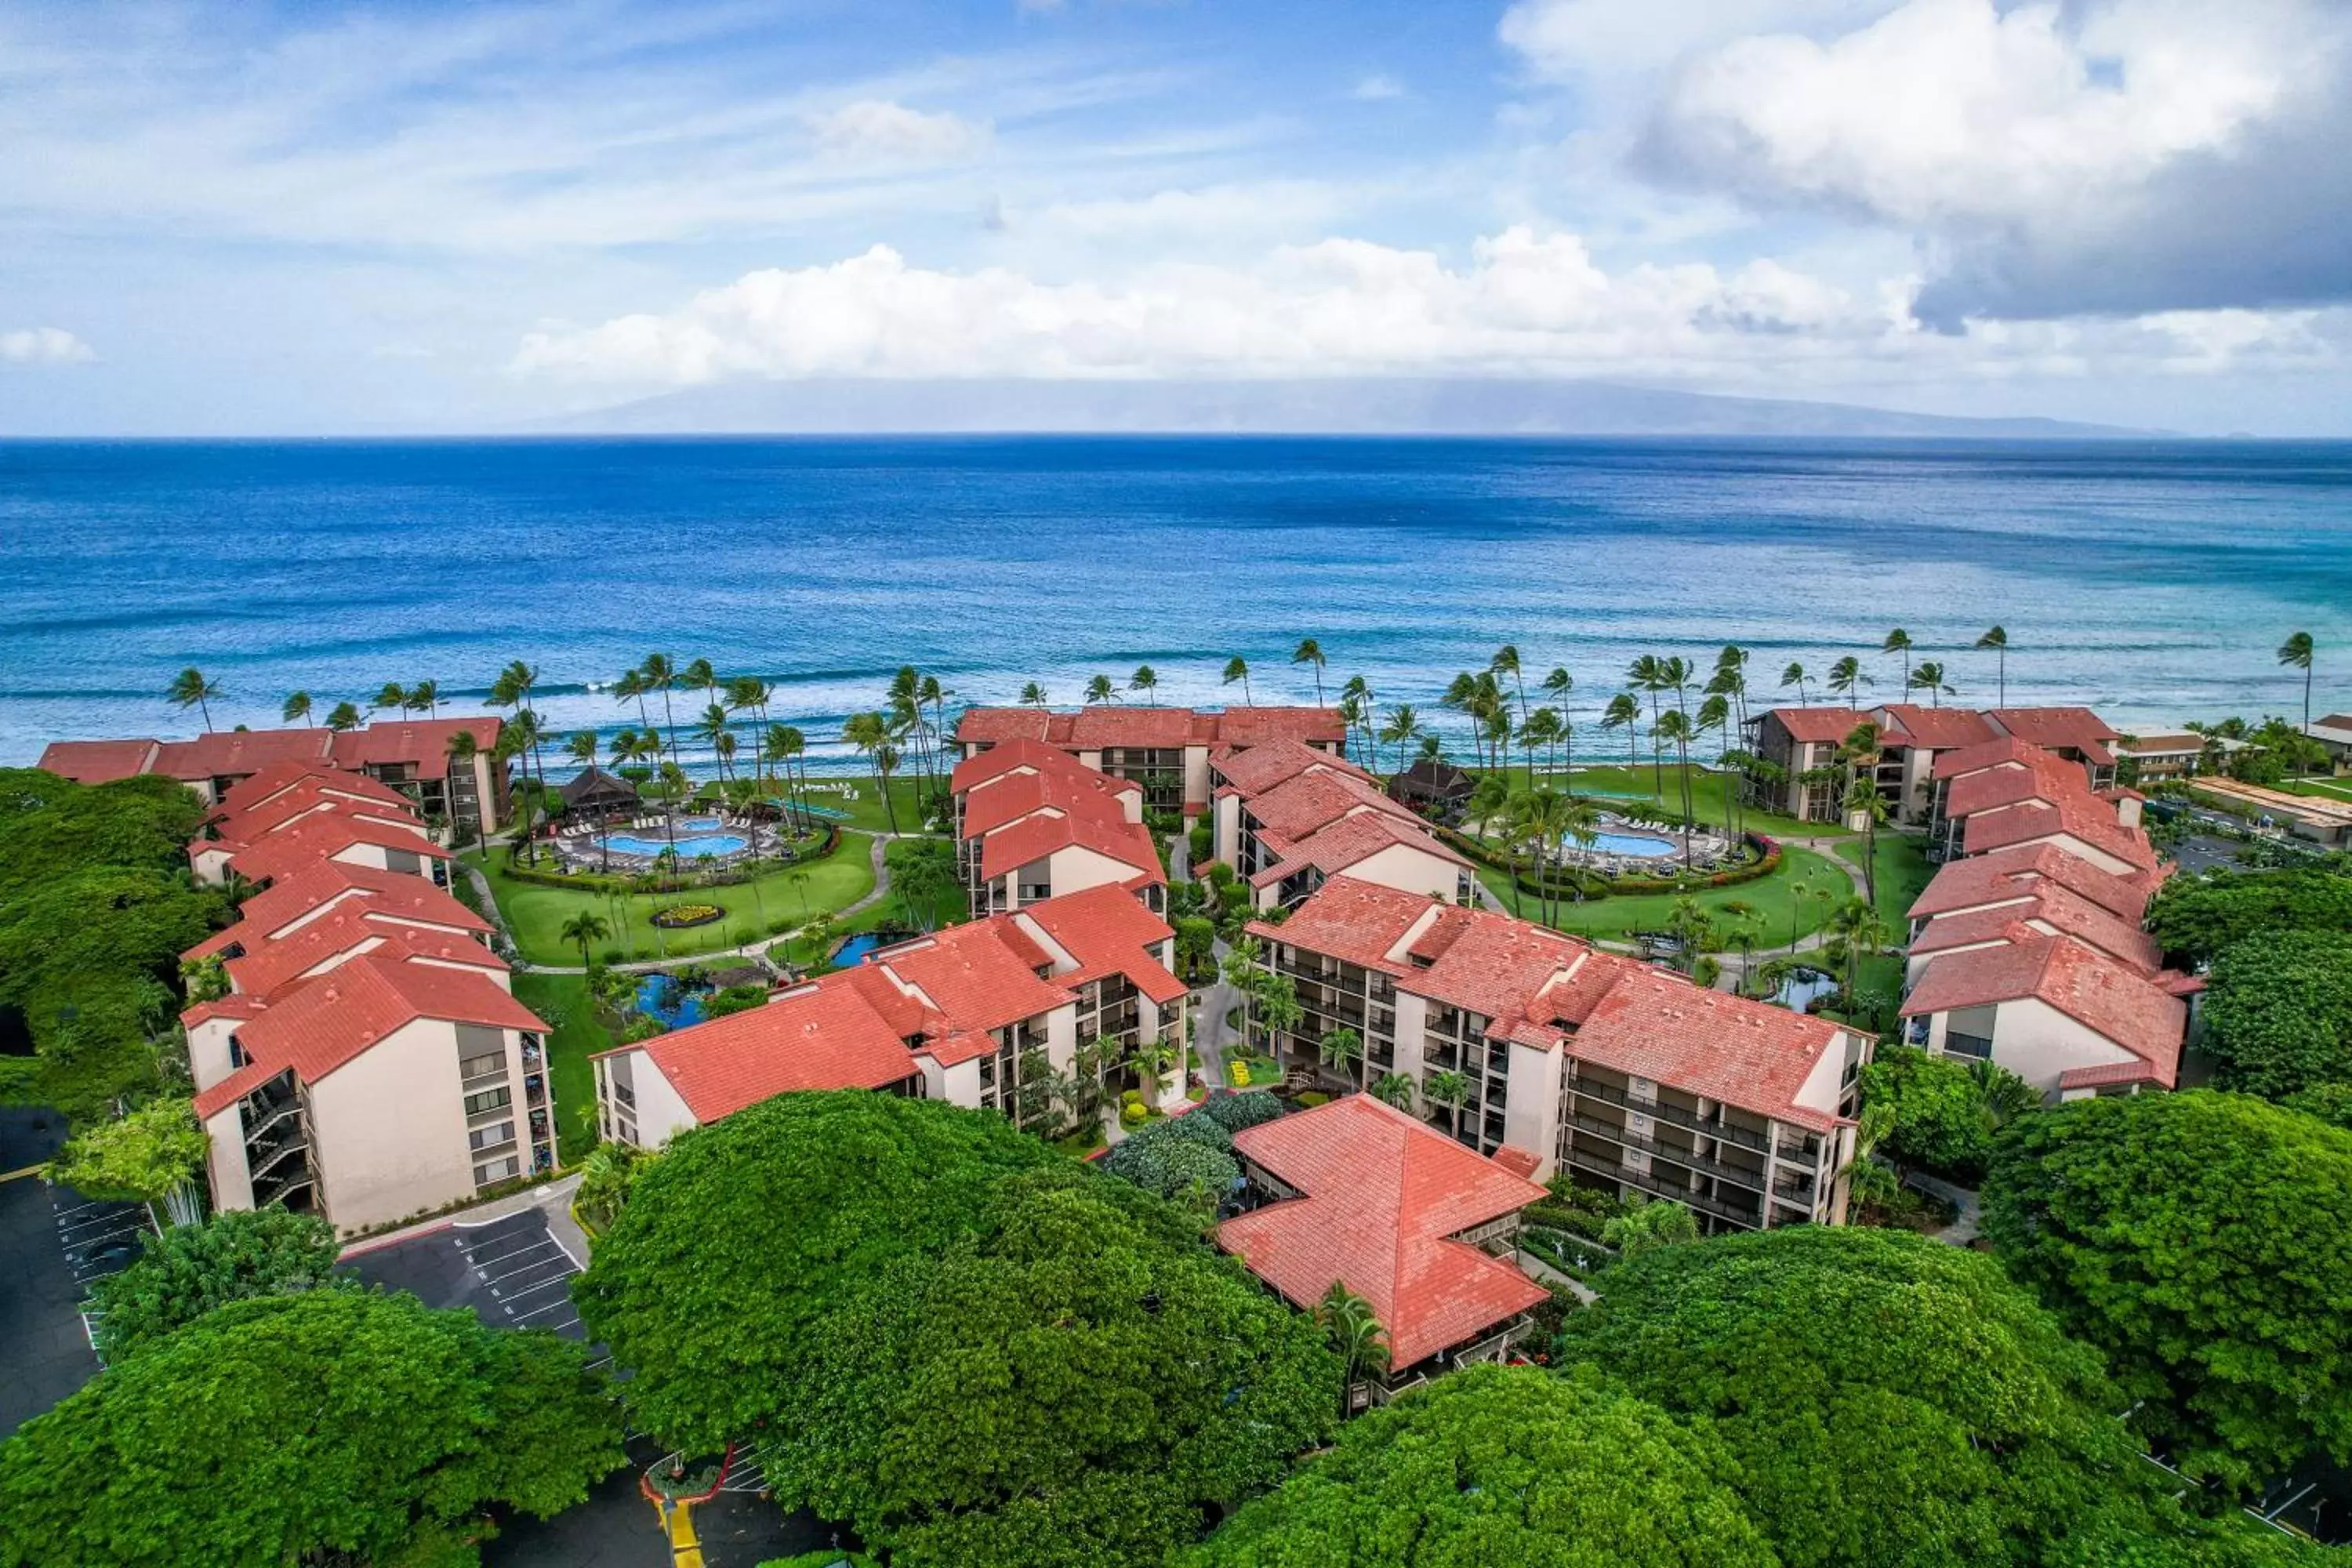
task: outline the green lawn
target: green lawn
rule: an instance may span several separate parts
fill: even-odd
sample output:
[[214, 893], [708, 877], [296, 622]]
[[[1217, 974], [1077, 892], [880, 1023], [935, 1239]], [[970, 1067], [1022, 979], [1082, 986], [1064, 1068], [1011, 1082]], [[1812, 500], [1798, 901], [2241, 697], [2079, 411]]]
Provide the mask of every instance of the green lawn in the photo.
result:
[[2344, 784], [2318, 778], [2287, 780], [2278, 787], [2291, 794], [2343, 802], [2352, 802], [2352, 788]]
[[[826, 952], [843, 937], [885, 928], [913, 929], [919, 924], [912, 916], [900, 894], [894, 893], [835, 925], [823, 945]], [[812, 972], [822, 972], [826, 966], [818, 943], [796, 935], [782, 945], [783, 952], [772, 953], [778, 962], [793, 963]], [[932, 928], [962, 922], [968, 915], [967, 895], [961, 885], [943, 889], [932, 912]], [[886, 844], [886, 859], [895, 867], [912, 849], [912, 841], [894, 840]]]
[[[891, 831], [892, 820], [871, 773], [814, 775], [811, 782], [820, 786], [807, 796], [810, 804], [848, 813], [845, 825], [875, 832]], [[924, 830], [917, 804], [918, 781], [908, 771], [895, 772], [890, 784], [891, 806], [896, 810], [896, 831], [911, 833]]]
[[[1646, 762], [1636, 770], [1621, 764], [1590, 766], [1580, 763], [1572, 775], [1538, 768], [1533, 777], [1558, 788], [1564, 784], [1605, 810], [1613, 802], [1648, 802], [1678, 816], [1682, 810], [1681, 784], [1676, 764], [1669, 761], [1662, 771], [1663, 795], [1654, 788], [1653, 769]], [[1749, 807], [1738, 817], [1741, 827], [1777, 837], [1838, 837], [1849, 831], [1836, 822], [1801, 822]], [[1691, 770], [1693, 815], [1699, 822], [1719, 827], [1725, 822], [1725, 792], [1732, 775], [1694, 765]], [[1514, 764], [1506, 770], [1506, 776], [1514, 789], [1528, 787], [1531, 773], [1524, 764]]]
[[[1787, 847], [1780, 866], [1767, 876], [1745, 883], [1698, 891], [1689, 896], [1713, 915], [1733, 903], [1745, 903], [1761, 921], [1765, 940], [1757, 950], [1761, 954], [1819, 928], [1836, 906], [1853, 894], [1851, 879], [1825, 856], [1800, 847]], [[1679, 894], [1613, 895], [1579, 906], [1570, 902], [1559, 909], [1559, 929], [1580, 935], [1618, 939], [1633, 931], [1664, 931]], [[1517, 898], [1506, 873], [1481, 868], [1480, 877], [1508, 908], [1517, 908]], [[1532, 897], [1524, 898], [1525, 918], [1538, 919], [1539, 902]], [[1801, 881], [1817, 894], [1800, 900], [1795, 889]], [[1816, 896], [1822, 889], [1834, 894], [1833, 899]]]
[[514, 995], [550, 1024], [552, 1031], [548, 1038], [551, 1087], [557, 1108], [559, 1161], [567, 1166], [584, 1157], [594, 1145], [594, 1089], [590, 1057], [617, 1043], [597, 1020], [588, 994], [584, 977], [522, 972], [513, 975]]
[[[624, 961], [689, 956], [731, 947], [847, 906], [872, 891], [869, 838], [860, 833], [844, 832], [835, 851], [822, 861], [776, 868], [745, 883], [669, 895], [633, 894], [616, 897], [595, 891], [520, 880], [507, 874], [502, 849], [488, 871], [495, 898], [524, 958], [535, 963], [579, 964], [579, 948], [560, 937], [562, 927], [583, 910], [599, 915], [613, 928], [609, 937], [591, 948], [596, 958], [617, 952]], [[705, 926], [665, 932], [648, 923], [651, 914], [665, 904], [710, 902], [727, 910], [727, 918]], [[465, 858], [478, 866], [482, 858], [477, 850]]]
[[[1908, 910], [1937, 870], [1925, 857], [1922, 838], [1882, 831], [1877, 839], [1874, 870], [1878, 912], [1892, 932], [1898, 936], [1907, 928]], [[1838, 854], [1858, 868], [1863, 863], [1864, 845], [1859, 837], [1835, 846]]]

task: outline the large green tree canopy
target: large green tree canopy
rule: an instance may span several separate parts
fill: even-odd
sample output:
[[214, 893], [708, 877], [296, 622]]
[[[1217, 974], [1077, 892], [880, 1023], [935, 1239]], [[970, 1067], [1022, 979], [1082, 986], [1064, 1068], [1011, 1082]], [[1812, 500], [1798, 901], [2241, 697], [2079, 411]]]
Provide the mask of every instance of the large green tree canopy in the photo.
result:
[[367, 1562], [470, 1563], [484, 1508], [497, 1502], [544, 1517], [583, 1499], [591, 1483], [622, 1462], [618, 1407], [582, 1347], [549, 1333], [487, 1329], [470, 1312], [435, 1312], [406, 1295], [338, 1290], [238, 1302], [219, 1310], [113, 1366], [0, 1447], [0, 1563], [15, 1568], [173, 1568], [188, 1564], [278, 1564], [342, 1553]]
[[1591, 1379], [1486, 1365], [1447, 1376], [1347, 1426], [1329, 1452], [1308, 1463], [1275, 1492], [1246, 1506], [1188, 1560], [1198, 1568], [1770, 1568], [1779, 1561], [1729, 1486], [1734, 1467], [1713, 1434]]
[[1970, 1184], [1980, 1178], [1991, 1149], [1993, 1124], [1983, 1089], [1964, 1063], [1908, 1046], [1892, 1045], [1881, 1048], [1861, 1071], [1864, 1103], [1892, 1105], [1894, 1121], [1882, 1147], [1899, 1164], [1922, 1167]]
[[2204, 961], [2247, 939], [2267, 931], [2352, 930], [2352, 877], [2325, 866], [2271, 871], [2217, 871], [2200, 877], [2179, 876], [2168, 880], [2150, 901], [2147, 927], [2166, 951]]
[[860, 1090], [782, 1095], [677, 1138], [632, 1182], [627, 1202], [573, 1288], [585, 1323], [632, 1374], [625, 1392], [640, 1423], [673, 1445], [712, 1453], [796, 1404], [793, 1370], [805, 1357], [817, 1325], [856, 1286], [898, 1256], [938, 1248], [969, 1228], [981, 1198], [1000, 1174], [1058, 1157], [996, 1114]]
[[2352, 1460], [2352, 1133], [2245, 1095], [2200, 1091], [2080, 1100], [2013, 1124], [2000, 1141], [1983, 1194], [1985, 1230], [2013, 1275], [2039, 1293], [2073, 1331], [2100, 1349], [2125, 1391], [2141, 1403], [2139, 1419], [2189, 1474], [2243, 1489], [2282, 1475], [2314, 1447]]
[[93, 786], [79, 785], [38, 770], [0, 770], [0, 1007], [14, 1014], [32, 1040], [33, 1056], [0, 1058], [0, 1097], [55, 1105], [79, 1121], [99, 1116], [117, 1096], [144, 1096], [158, 1081], [157, 1058], [149, 1040], [170, 1025], [179, 955], [226, 918], [226, 894], [194, 884], [184, 848], [200, 829], [205, 810], [193, 793], [174, 781], [149, 775]]
[[2203, 1048], [2220, 1063], [2222, 1085], [2276, 1100], [2322, 1084], [2352, 1081], [2352, 931], [2274, 931], [2234, 943], [2222, 951], [2212, 965], [2203, 1011], [2207, 1030]]
[[1737, 1485], [1751, 1515], [1789, 1564], [2032, 1563], [2042, 1546], [2141, 1481], [2142, 1464], [2113, 1415], [2123, 1407], [2089, 1349], [2074, 1342], [1988, 1258], [1904, 1232], [1802, 1227], [1730, 1237], [1647, 1252], [1610, 1268], [1598, 1304], [1563, 1324], [1562, 1359], [1603, 1368], [1640, 1395], [1684, 1415], [1710, 1417], [1741, 1468]]
[[906, 1568], [1142, 1568], [1191, 1538], [1207, 1504], [1233, 1504], [1279, 1479], [1291, 1456], [1318, 1440], [1336, 1421], [1340, 1367], [1311, 1319], [1290, 1310], [1201, 1243], [1197, 1223], [1171, 1203], [1067, 1163], [1005, 1178], [979, 1208], [972, 1233], [933, 1255], [907, 1257], [883, 1271], [815, 1330], [815, 1352], [790, 1416], [761, 1447], [766, 1474], [780, 1496], [847, 1521]]
[[231, 1301], [266, 1296], [293, 1294], [333, 1285], [339, 1247], [331, 1225], [314, 1216], [268, 1209], [223, 1212], [200, 1224], [173, 1226], [146, 1240], [142, 1256], [124, 1270], [101, 1281], [92, 1289], [92, 1315], [100, 1351], [109, 1362], [118, 1361]]

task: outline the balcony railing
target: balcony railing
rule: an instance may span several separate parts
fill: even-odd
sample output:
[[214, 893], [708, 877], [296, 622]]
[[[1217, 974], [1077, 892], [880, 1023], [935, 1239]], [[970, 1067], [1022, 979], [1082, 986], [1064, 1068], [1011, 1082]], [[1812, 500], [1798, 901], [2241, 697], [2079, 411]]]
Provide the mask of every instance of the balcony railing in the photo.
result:
[[1706, 1120], [1669, 1103], [1636, 1100], [1622, 1091], [1591, 1079], [1570, 1079], [1569, 1088], [1577, 1095], [1591, 1098], [1762, 1153], [1769, 1152], [1769, 1145], [1763, 1135], [1724, 1122]]
[[262, 1153], [259, 1163], [250, 1168], [249, 1174], [252, 1179], [257, 1181], [272, 1171], [282, 1168], [289, 1158], [306, 1154], [309, 1148], [308, 1140], [298, 1137], [288, 1141]]
[[1745, 1188], [1760, 1193], [1764, 1190], [1765, 1179], [1762, 1169], [1746, 1166], [1679, 1148], [1600, 1119], [1580, 1114], [1573, 1117], [1570, 1124], [1576, 1129], [1607, 1138], [1691, 1169], [1733, 1180]]
[[1690, 1187], [1661, 1180], [1650, 1173], [1626, 1167], [1604, 1165], [1587, 1152], [1570, 1148], [1570, 1163], [1605, 1180], [1622, 1181], [1654, 1195], [1673, 1199], [1696, 1210], [1753, 1228], [1762, 1227], [1763, 1212], [1736, 1207], [1702, 1194]]

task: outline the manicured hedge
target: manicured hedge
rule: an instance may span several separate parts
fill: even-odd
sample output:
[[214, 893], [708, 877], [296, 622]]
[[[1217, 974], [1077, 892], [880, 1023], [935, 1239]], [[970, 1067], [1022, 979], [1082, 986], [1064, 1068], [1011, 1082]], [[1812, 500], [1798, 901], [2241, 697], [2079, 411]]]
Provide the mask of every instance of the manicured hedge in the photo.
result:
[[[507, 862], [498, 869], [517, 882], [578, 891], [621, 894], [674, 891], [685, 888], [736, 885], [751, 879], [747, 873], [732, 869], [704, 874], [683, 872], [678, 878], [667, 879], [656, 875], [627, 877], [593, 872], [566, 873], [546, 870], [515, 861], [510, 849]], [[822, 847], [787, 862], [766, 858], [756, 863], [762, 873], [787, 868], [805, 867], [826, 859], [840, 847], [840, 828], [828, 825]]]

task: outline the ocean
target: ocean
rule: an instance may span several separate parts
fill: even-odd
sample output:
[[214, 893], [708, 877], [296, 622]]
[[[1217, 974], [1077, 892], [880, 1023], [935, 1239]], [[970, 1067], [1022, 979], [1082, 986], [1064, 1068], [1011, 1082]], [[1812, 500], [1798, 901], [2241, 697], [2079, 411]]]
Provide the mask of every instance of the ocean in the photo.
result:
[[[1445, 726], [1434, 699], [1451, 676], [1516, 643], [1529, 675], [1568, 668], [1580, 739], [1638, 653], [1683, 654], [1705, 668], [1726, 641], [1752, 648], [1751, 691], [1769, 702], [1790, 660], [1820, 676], [1843, 654], [1863, 655], [1876, 700], [1898, 696], [1899, 660], [1876, 649], [1901, 625], [1969, 705], [1993, 701], [1994, 660], [1969, 646], [1992, 623], [2007, 626], [2011, 703], [2087, 702], [2126, 727], [2302, 710], [2301, 682], [2273, 653], [2296, 629], [2320, 643], [2316, 711], [2352, 704], [2352, 443], [995, 437], [988, 438], [0, 443], [0, 763], [28, 763], [50, 738], [194, 732], [163, 689], [188, 664], [222, 683], [215, 724], [274, 725], [289, 690], [363, 702], [386, 681], [437, 680], [448, 711], [479, 711], [490, 677], [517, 657], [541, 671], [541, 710], [557, 731], [637, 723], [600, 685], [655, 650], [772, 681], [774, 713], [825, 742], [910, 661], [970, 702], [1012, 702], [1029, 679], [1075, 705], [1088, 677], [1154, 666], [1162, 704], [1240, 702], [1220, 670], [1241, 654], [1257, 702], [1314, 700], [1313, 672], [1288, 660], [1300, 637], [1320, 640], [1328, 697], [1351, 674]], [[819, 765], [858, 764], [828, 744]]]

